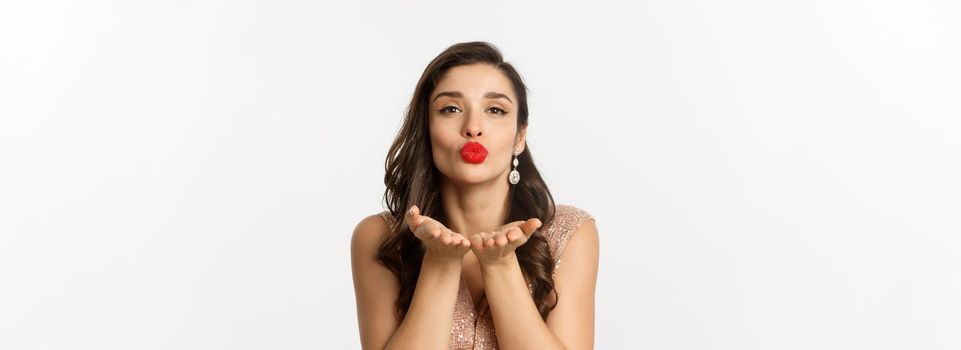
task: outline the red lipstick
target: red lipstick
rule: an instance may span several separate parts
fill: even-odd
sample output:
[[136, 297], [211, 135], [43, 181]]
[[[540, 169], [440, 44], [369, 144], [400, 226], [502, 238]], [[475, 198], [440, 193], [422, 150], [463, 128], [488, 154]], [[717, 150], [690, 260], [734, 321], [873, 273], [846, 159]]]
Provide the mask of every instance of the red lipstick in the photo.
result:
[[481, 163], [487, 158], [488, 152], [486, 148], [480, 143], [471, 141], [463, 145], [460, 151], [463, 160], [469, 163], [477, 164]]

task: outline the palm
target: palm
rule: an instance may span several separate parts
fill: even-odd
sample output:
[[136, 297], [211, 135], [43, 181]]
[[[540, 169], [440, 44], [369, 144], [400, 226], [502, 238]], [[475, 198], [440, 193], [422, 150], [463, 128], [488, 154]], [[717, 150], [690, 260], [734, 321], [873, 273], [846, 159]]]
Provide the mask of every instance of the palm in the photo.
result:
[[512, 256], [516, 248], [526, 243], [530, 237], [542, 224], [540, 220], [536, 218], [532, 218], [525, 221], [517, 221], [509, 223], [492, 232], [483, 232], [472, 235], [470, 239], [470, 248], [482, 263], [489, 262], [494, 262]]
[[415, 205], [406, 213], [405, 220], [413, 234], [421, 241], [427, 251], [442, 258], [452, 258], [461, 259], [466, 252], [470, 249], [470, 241], [462, 235], [449, 229], [438, 221], [425, 215], [420, 215], [419, 208]]

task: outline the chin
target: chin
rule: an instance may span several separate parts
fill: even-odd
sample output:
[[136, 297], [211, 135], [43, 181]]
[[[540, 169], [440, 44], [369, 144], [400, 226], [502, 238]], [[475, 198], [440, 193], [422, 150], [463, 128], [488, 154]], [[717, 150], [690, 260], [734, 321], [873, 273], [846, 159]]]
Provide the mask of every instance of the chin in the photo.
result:
[[471, 172], [467, 171], [469, 172], [464, 172], [453, 174], [455, 176], [448, 176], [448, 179], [455, 183], [464, 184], [481, 184], [496, 180], [496, 177], [493, 177], [488, 174], [484, 174]]

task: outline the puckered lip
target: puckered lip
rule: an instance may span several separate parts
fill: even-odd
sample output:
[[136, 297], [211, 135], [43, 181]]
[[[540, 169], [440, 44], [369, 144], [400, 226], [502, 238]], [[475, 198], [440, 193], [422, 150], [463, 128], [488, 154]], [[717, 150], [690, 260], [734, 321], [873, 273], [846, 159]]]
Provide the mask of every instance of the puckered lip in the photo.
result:
[[486, 158], [488, 154], [487, 150], [481, 143], [473, 141], [469, 141], [463, 145], [460, 151], [463, 160], [469, 163], [477, 164], [483, 162]]

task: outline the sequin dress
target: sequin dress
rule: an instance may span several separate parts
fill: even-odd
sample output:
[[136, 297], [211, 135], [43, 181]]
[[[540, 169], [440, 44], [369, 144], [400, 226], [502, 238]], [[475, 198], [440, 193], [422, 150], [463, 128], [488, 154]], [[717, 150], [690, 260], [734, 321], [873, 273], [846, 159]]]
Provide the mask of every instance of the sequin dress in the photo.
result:
[[[450, 350], [477, 350], [481, 349], [490, 350], [498, 349], [493, 319], [488, 305], [483, 301], [480, 312], [476, 310], [465, 279], [462, 275], [455, 306], [450, 343]], [[571, 236], [581, 223], [588, 219], [594, 219], [589, 213], [574, 206], [557, 204], [554, 220], [541, 227], [548, 242], [550, 250], [555, 266], [555, 274], [560, 265], [566, 245]], [[387, 211], [379, 213], [390, 225], [395, 222]]]

